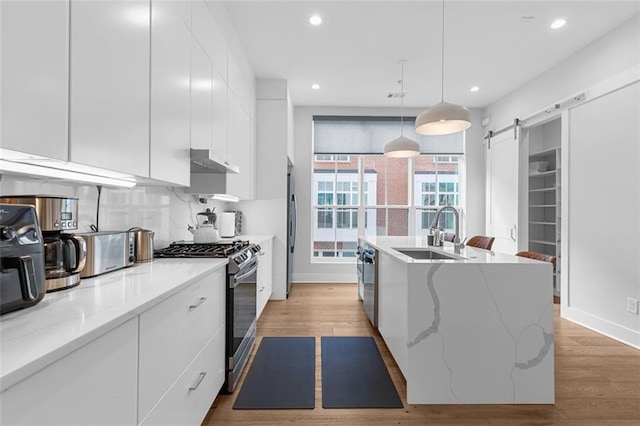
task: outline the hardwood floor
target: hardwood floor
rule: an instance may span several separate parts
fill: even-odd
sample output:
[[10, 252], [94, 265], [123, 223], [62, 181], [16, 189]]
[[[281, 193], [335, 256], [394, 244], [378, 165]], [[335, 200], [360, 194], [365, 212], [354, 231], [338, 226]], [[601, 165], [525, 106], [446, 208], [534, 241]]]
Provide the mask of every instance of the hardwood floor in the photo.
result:
[[[555, 337], [556, 405], [407, 405], [404, 379], [382, 339], [369, 323], [361, 304], [357, 299], [357, 288], [355, 284], [298, 284], [293, 286], [290, 298], [285, 301], [270, 301], [258, 323], [258, 343], [262, 336], [316, 336], [316, 408], [312, 410], [232, 410], [236, 394], [218, 396], [202, 425], [278, 425], [282, 424], [351, 425], [522, 425], [613, 426], [640, 425], [640, 351], [617, 342], [559, 317], [559, 305], [555, 305]], [[320, 338], [324, 335], [374, 336], [376, 341], [405, 407], [401, 409], [323, 409], [321, 397]]]

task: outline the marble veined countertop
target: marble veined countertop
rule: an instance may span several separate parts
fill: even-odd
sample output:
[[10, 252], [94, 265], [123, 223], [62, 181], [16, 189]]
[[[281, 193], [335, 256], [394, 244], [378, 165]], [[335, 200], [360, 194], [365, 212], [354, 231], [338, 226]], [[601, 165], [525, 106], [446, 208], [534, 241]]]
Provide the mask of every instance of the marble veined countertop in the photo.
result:
[[96, 277], [83, 279], [78, 287], [46, 294], [43, 300], [35, 306], [0, 316], [0, 392], [4, 390], [152, 307], [204, 276], [226, 265], [228, 259], [157, 259], [152, 262], [139, 264]]
[[[453, 243], [445, 242], [443, 247], [438, 247], [428, 246], [426, 236], [366, 236], [360, 238], [381, 251], [401, 261], [408, 263], [432, 263], [436, 262], [455, 263], [519, 263], [523, 264], [540, 263], [538, 261], [518, 256], [514, 254], [508, 254], [465, 246], [459, 255], [454, 253], [454, 247]], [[436, 259], [432, 260], [424, 259], [415, 259], [396, 250], [397, 248], [406, 249], [427, 249], [442, 253], [457, 258], [455, 259]]]

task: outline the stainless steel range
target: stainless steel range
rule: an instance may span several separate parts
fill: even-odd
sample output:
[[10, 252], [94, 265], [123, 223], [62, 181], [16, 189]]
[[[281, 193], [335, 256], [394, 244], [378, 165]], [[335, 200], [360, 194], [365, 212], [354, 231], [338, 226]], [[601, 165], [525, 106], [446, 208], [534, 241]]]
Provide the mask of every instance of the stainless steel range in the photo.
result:
[[258, 254], [261, 250], [260, 246], [252, 244], [247, 241], [236, 240], [228, 242], [220, 242], [207, 244], [183, 242], [172, 243], [169, 247], [155, 250], [154, 256], [160, 258], [221, 258], [228, 257], [229, 261], [227, 268], [226, 314], [226, 380], [224, 388], [227, 392], [233, 392], [244, 368], [255, 342], [256, 332], [256, 294], [257, 282]]

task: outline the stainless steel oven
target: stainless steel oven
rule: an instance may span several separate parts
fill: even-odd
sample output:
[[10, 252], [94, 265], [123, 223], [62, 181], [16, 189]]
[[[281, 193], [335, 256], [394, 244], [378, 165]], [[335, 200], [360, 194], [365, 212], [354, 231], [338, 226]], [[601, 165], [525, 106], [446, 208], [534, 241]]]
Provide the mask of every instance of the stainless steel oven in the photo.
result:
[[229, 259], [227, 279], [228, 286], [227, 293], [226, 349], [227, 359], [227, 374], [225, 388], [226, 392], [233, 392], [243, 371], [255, 342], [256, 334], [256, 298], [258, 258], [256, 254], [260, 251], [259, 245], [249, 247], [239, 255], [233, 256]]

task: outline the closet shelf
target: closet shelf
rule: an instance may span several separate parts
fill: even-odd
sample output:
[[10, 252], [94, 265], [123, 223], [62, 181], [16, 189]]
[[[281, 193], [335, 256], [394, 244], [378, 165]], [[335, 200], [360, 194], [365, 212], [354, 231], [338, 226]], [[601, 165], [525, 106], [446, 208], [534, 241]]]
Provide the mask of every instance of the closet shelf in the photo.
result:
[[530, 189], [529, 191], [530, 193], [543, 192], [548, 192], [555, 191], [556, 189], [556, 187], [551, 187], [549, 188]]
[[549, 149], [534, 153], [532, 153], [528, 156], [531, 158], [538, 157], [543, 157], [547, 156], [554, 155], [557, 150], [559, 149], [558, 147], [554, 147]]
[[556, 170], [550, 170], [548, 171], [536, 173], [530, 173], [529, 176], [531, 178], [546, 177], [555, 176], [556, 172]]
[[530, 243], [534, 243], [546, 245], [556, 245], [556, 242], [552, 241], [540, 240], [530, 240]]

